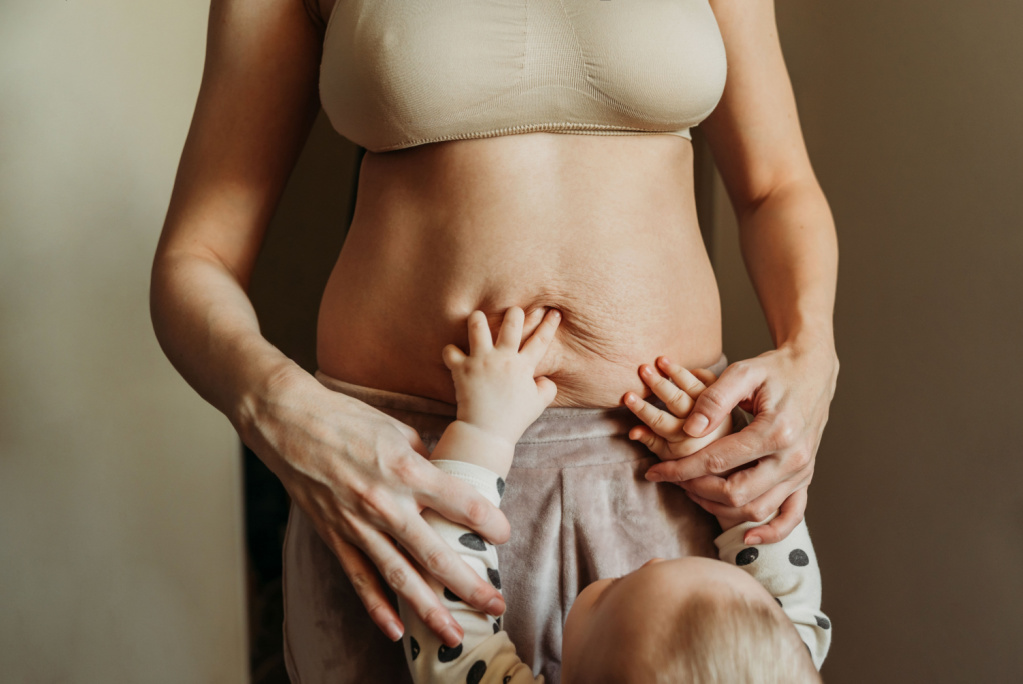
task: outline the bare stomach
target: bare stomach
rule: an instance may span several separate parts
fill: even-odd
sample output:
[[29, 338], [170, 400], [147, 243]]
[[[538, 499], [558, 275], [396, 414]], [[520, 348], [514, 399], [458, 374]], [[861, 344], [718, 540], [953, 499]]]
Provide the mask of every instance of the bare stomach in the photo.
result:
[[454, 386], [440, 352], [450, 342], [467, 350], [466, 317], [476, 308], [486, 312], [495, 333], [507, 308], [517, 305], [525, 309], [527, 334], [551, 306], [563, 312], [556, 339], [537, 370], [559, 386], [555, 406], [618, 407], [626, 390], [648, 395], [636, 369], [663, 354], [688, 367], [710, 366], [721, 354], [720, 296], [697, 223], [693, 194], [692, 147], [688, 141], [671, 135], [603, 136], [537, 133], [434, 144], [364, 157], [353, 223], [322, 298], [317, 335], [318, 364], [323, 373], [352, 383], [455, 403]]

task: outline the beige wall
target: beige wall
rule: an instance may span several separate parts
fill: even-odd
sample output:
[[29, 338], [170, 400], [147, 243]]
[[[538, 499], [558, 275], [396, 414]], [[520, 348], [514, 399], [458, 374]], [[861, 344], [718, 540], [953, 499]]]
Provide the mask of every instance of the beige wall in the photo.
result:
[[0, 680], [7, 682], [246, 682], [238, 445], [228, 422], [193, 393], [164, 359], [151, 330], [148, 312], [148, 272], [201, 75], [208, 2], [201, 0], [155, 3], [120, 0], [0, 2]]
[[[836, 624], [833, 648], [823, 672], [828, 682], [1023, 682], [1023, 556], [1023, 399], [1023, 191], [1023, 41], [1019, 41], [1023, 4], [876, 0], [852, 3], [799, 1], [778, 2], [780, 31], [812, 160], [836, 216], [841, 256], [836, 324], [841, 373], [810, 496], [808, 518], [824, 574], [824, 606]], [[721, 280], [727, 352], [735, 358], [758, 354], [771, 344], [738, 256], [733, 222], [720, 186], [716, 198], [716, 266]]]

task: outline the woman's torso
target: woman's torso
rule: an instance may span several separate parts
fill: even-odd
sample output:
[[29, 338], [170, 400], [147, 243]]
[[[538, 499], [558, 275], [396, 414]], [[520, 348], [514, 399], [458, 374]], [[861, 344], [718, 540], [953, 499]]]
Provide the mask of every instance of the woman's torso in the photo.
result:
[[[663, 354], [691, 368], [712, 364], [721, 354], [720, 306], [716, 283], [698, 227], [693, 194], [692, 144], [678, 135], [580, 135], [536, 132], [496, 137], [439, 142], [380, 153], [367, 152], [363, 160], [353, 222], [322, 299], [318, 331], [318, 363], [323, 373], [352, 383], [455, 402], [451, 375], [441, 360], [441, 349], [450, 342], [467, 349], [466, 316], [477, 307], [489, 315], [495, 333], [505, 309], [517, 305], [527, 312], [527, 325], [538, 322], [542, 307], [555, 307], [564, 314], [556, 339], [537, 371], [558, 384], [557, 406], [616, 406], [628, 389], [645, 394], [636, 367]], [[327, 17], [335, 0], [322, 0]]]

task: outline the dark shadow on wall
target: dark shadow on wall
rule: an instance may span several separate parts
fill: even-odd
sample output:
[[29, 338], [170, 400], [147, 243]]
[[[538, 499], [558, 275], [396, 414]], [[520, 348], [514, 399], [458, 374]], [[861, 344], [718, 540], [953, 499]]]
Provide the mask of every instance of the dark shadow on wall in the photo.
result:
[[[354, 211], [359, 165], [364, 151], [336, 134], [321, 111], [270, 223], [254, 272], [249, 292], [265, 338], [310, 373], [316, 370], [316, 325], [320, 298], [343, 243]], [[282, 485], [253, 452], [243, 445], [245, 528], [246, 539], [251, 681], [255, 684], [288, 684], [284, 665], [282, 631], [283, 611], [281, 578], [282, 564], [281, 552], [290, 502]]]

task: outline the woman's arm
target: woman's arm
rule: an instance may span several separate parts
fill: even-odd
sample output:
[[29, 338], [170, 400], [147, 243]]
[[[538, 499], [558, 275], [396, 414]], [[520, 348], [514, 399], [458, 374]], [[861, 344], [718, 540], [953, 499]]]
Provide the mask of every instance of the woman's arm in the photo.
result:
[[458, 626], [392, 539], [396, 539], [435, 577], [477, 607], [498, 614], [504, 610], [499, 592], [478, 577], [425, 523], [419, 513], [425, 506], [500, 543], [508, 538], [508, 523], [499, 510], [472, 488], [432, 467], [415, 431], [367, 405], [324, 388], [261, 336], [257, 318], [245, 291], [268, 222], [318, 109], [317, 87], [321, 37], [300, 0], [212, 0], [205, 69], [192, 123], [184, 148], [166, 220], [152, 270], [151, 309], [155, 332], [169, 359], [194, 389], [229, 418], [242, 438], [276, 474], [337, 556], [375, 622], [394, 639], [401, 635], [400, 619], [386, 598], [373, 565], [429, 626], [454, 646], [461, 637]]
[[[775, 543], [786, 536], [801, 521], [816, 454], [835, 389], [839, 365], [835, 351], [832, 320], [837, 276], [837, 243], [831, 211], [810, 165], [799, 124], [795, 101], [779, 43], [772, 0], [711, 0], [726, 46], [729, 63], [727, 86], [715, 112], [702, 124], [738, 218], [743, 256], [777, 349], [732, 365], [703, 393], [685, 425], [686, 432], [698, 437], [714, 429], [737, 404], [756, 416], [749, 426], [708, 446], [693, 456], [651, 468], [649, 478], [679, 482], [701, 506], [717, 516], [759, 521], [780, 507], [781, 513], [767, 525], [746, 531], [746, 543]], [[755, 465], [722, 478], [716, 475], [759, 459]]]

